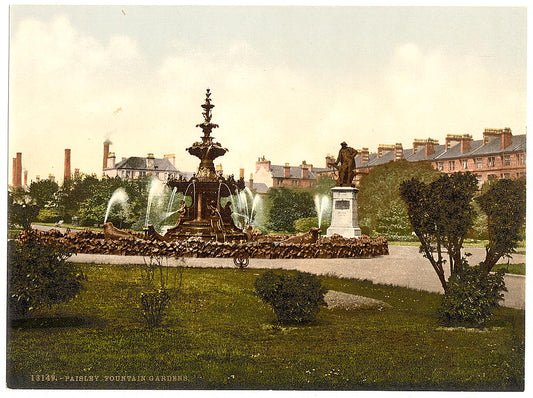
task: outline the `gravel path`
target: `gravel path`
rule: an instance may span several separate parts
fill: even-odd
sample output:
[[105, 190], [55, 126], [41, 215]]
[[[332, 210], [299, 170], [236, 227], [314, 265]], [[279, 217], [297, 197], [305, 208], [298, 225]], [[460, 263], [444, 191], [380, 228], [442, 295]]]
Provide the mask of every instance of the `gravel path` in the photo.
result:
[[[407, 287], [426, 291], [442, 293], [443, 290], [435, 273], [428, 261], [418, 251], [418, 247], [412, 246], [389, 246], [390, 255], [371, 258], [302, 259], [251, 259], [248, 268], [257, 269], [293, 269], [313, 273], [319, 275], [331, 275], [341, 277], [365, 279], [376, 283]], [[504, 278], [508, 289], [504, 297], [503, 305], [513, 308], [525, 309], [525, 276], [507, 274]], [[139, 256], [103, 255], [84, 254], [80, 253], [72, 257], [70, 261], [84, 263], [127, 264], [143, 264], [143, 258]], [[232, 258], [185, 258], [186, 266], [197, 267], [232, 268], [234, 264]], [[484, 253], [484, 248], [467, 248], [466, 252], [471, 252], [470, 263], [474, 264], [482, 260]], [[525, 262], [525, 255], [514, 255], [513, 263]], [[180, 265], [178, 260], [169, 257], [166, 263], [170, 266]]]

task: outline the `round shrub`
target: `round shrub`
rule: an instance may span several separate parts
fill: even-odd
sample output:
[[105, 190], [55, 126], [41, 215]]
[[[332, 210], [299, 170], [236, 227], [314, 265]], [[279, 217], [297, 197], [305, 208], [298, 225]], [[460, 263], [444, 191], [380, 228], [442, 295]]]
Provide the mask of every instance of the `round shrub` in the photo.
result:
[[23, 317], [33, 310], [38, 308], [68, 301], [76, 296], [82, 288], [82, 283], [85, 278], [82, 272], [77, 270], [73, 264], [66, 261], [72, 253], [71, 248], [58, 242], [44, 242], [33, 236], [28, 235], [25, 240], [8, 241], [8, 269], [9, 315], [14, 318]]
[[503, 292], [507, 291], [504, 280], [504, 271], [502, 270], [492, 273], [486, 273], [478, 266], [473, 266], [463, 265], [458, 272], [454, 273], [448, 280], [447, 287], [438, 312], [443, 320], [448, 324], [456, 326], [467, 325], [471, 325], [480, 326], [485, 324], [492, 316], [495, 309], [499, 307], [499, 303], [503, 298]]
[[286, 272], [280, 272], [268, 271], [255, 280], [254, 286], [259, 297], [265, 302], [271, 305], [280, 323], [303, 323], [312, 321], [315, 319], [321, 305], [327, 306], [323, 296], [327, 293], [327, 289], [321, 285], [321, 281], [315, 275], [298, 271], [290, 273]]

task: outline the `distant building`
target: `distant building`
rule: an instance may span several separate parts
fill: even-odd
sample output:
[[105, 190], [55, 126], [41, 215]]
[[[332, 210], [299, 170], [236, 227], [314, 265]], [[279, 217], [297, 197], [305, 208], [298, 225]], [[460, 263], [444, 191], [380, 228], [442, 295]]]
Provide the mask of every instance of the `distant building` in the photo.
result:
[[298, 166], [290, 166], [288, 162], [283, 165], [272, 165], [270, 160], [268, 160], [263, 156], [256, 161], [256, 170], [253, 177], [254, 184], [263, 184], [267, 187], [291, 187], [308, 188], [314, 186], [320, 174], [331, 172], [331, 168], [319, 168], [315, 167], [311, 164], [307, 164], [305, 160]]
[[401, 143], [390, 145], [380, 145], [376, 153], [369, 153], [368, 148], [363, 148], [356, 157], [356, 181], [360, 179], [361, 175], [367, 174], [371, 169], [379, 165], [402, 159], [412, 162], [428, 162], [436, 169], [448, 174], [460, 171], [464, 172], [469, 171], [476, 175], [479, 183], [483, 183], [491, 179], [518, 178], [526, 175], [526, 134], [513, 136], [510, 128], [492, 129], [487, 128], [483, 133], [483, 140], [474, 140], [470, 134], [448, 134], [443, 145], [431, 138], [414, 140], [412, 148], [404, 150]]
[[126, 179], [140, 177], [150, 175], [155, 177], [162, 181], [166, 181], [170, 177], [176, 178], [180, 175], [184, 176], [185, 174], [178, 171], [175, 166], [175, 154], [164, 155], [164, 158], [155, 158], [153, 153], [148, 153], [147, 157], [123, 157], [121, 161], [117, 163], [115, 153], [109, 151], [109, 146], [110, 142], [106, 141], [104, 144], [104, 165], [103, 172], [104, 176], [113, 177], [118, 177]]

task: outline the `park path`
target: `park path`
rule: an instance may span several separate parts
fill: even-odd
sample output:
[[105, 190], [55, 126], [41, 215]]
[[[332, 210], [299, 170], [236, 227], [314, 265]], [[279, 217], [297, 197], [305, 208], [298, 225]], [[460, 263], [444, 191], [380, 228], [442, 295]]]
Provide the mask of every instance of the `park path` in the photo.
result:
[[[390, 255], [371, 258], [302, 259], [250, 259], [249, 269], [291, 269], [308, 272], [319, 275], [330, 275], [351, 278], [366, 279], [376, 283], [407, 287], [420, 290], [442, 293], [443, 291], [437, 276], [430, 264], [419, 252], [417, 246], [391, 246], [389, 248]], [[508, 274], [504, 278], [508, 290], [505, 294], [503, 305], [512, 308], [525, 309], [525, 276]], [[128, 264], [143, 264], [143, 256], [100, 255], [81, 253], [71, 257], [71, 261], [82, 263]], [[234, 267], [233, 260], [229, 258], [185, 258], [186, 266], [193, 267], [219, 267], [230, 268]], [[466, 248], [465, 251], [472, 254], [469, 261], [472, 265], [478, 263], [484, 258], [484, 248]], [[526, 255], [514, 255], [511, 261], [515, 263], [526, 263]], [[168, 258], [168, 266], [175, 266], [180, 264], [175, 258]], [[508, 261], [501, 260], [501, 264]]]

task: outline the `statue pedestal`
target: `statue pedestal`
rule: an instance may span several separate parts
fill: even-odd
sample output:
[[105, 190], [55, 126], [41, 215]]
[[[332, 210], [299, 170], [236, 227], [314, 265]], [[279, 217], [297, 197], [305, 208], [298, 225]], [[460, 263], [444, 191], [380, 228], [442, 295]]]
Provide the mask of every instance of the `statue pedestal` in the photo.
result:
[[346, 238], [361, 237], [361, 230], [358, 225], [357, 204], [357, 193], [360, 191], [356, 188], [348, 187], [335, 187], [331, 189], [332, 191], [333, 200], [331, 225], [327, 230], [326, 236], [330, 236], [334, 234], [338, 234]]

